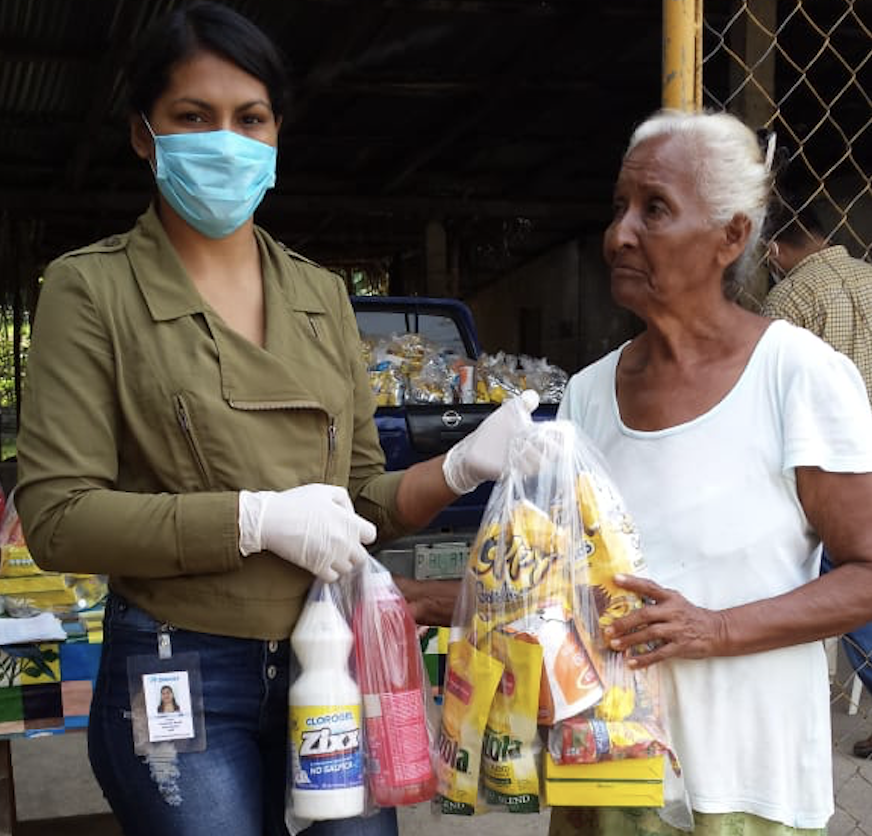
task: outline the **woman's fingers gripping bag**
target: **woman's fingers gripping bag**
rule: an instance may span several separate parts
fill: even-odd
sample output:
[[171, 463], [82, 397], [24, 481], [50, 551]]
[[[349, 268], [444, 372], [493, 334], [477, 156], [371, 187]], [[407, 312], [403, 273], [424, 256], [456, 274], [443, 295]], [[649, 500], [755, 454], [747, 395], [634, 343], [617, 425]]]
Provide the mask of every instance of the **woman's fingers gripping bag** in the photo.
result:
[[[442, 812], [468, 814], [491, 809], [533, 813], [546, 804], [565, 806], [661, 806], [672, 797], [683, 803], [684, 790], [662, 721], [657, 667], [633, 671], [623, 654], [610, 650], [603, 631], [613, 621], [645, 603], [613, 582], [615, 574], [640, 574], [645, 569], [637, 531], [596, 449], [571, 422], [555, 421], [538, 423], [513, 443], [508, 467], [493, 490], [468, 563], [453, 618], [439, 751], [439, 799]], [[664, 783], [664, 755], [671, 777]]]

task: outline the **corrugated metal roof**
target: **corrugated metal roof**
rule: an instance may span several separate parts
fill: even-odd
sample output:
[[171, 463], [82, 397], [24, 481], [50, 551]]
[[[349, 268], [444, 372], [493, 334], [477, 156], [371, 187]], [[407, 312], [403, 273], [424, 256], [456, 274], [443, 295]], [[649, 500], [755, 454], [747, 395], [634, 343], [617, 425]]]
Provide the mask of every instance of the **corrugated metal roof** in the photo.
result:
[[[475, 251], [475, 235], [493, 236], [493, 225], [524, 219], [525, 232], [505, 254], [505, 267], [585, 228], [600, 228], [608, 216], [612, 181], [631, 126], [658, 106], [660, 91], [660, 4], [647, 0], [373, 0], [238, 0], [229, 3], [267, 30], [288, 57], [297, 87], [296, 101], [283, 126], [277, 187], [264, 203], [258, 219], [289, 244], [325, 260], [420, 249], [424, 225], [429, 218], [445, 219], [468, 253]], [[151, 173], [130, 151], [120, 67], [132, 39], [156, 17], [181, 4], [179, 0], [2, 0], [0, 7], [0, 210], [42, 219], [41, 255], [45, 257], [129, 226], [150, 195]], [[469, 262], [463, 274], [472, 283], [489, 272]], [[726, 0], [709, 0], [706, 7], [727, 6]]]

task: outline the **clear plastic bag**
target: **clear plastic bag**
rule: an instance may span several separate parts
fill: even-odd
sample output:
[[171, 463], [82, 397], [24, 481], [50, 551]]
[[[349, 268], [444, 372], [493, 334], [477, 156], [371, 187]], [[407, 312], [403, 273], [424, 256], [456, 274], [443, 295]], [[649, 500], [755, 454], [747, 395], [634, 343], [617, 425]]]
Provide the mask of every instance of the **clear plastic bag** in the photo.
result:
[[358, 576], [356, 603], [352, 618], [357, 676], [361, 687], [365, 734], [367, 786], [371, 804], [378, 806], [401, 806], [429, 801], [436, 792], [434, 760], [436, 722], [432, 716], [432, 702], [416, 625], [402, 594], [394, 584], [390, 573], [372, 558]]
[[482, 354], [476, 362], [475, 372], [476, 388], [476, 402], [483, 403], [501, 403], [508, 398], [520, 395], [524, 388], [516, 372], [517, 358], [500, 351], [495, 354]]
[[46, 611], [59, 616], [71, 615], [94, 607], [104, 599], [108, 591], [107, 579], [104, 575], [90, 574], [61, 573], [42, 570], [33, 560], [25, 541], [15, 503], [13, 489], [6, 503], [0, 527], [0, 601], [6, 614], [16, 617], [29, 617]]
[[289, 778], [285, 823], [294, 835], [313, 821], [371, 814], [381, 807], [413, 804], [432, 799], [436, 789], [435, 764], [436, 721], [416, 625], [389, 572], [372, 557], [361, 569], [330, 584], [315, 580], [290, 641], [299, 667], [289, 690], [290, 727]]
[[547, 358], [535, 358], [522, 354], [518, 359], [519, 365], [524, 378], [524, 387], [535, 390], [539, 394], [541, 403], [561, 403], [569, 377], [567, 373], [559, 367], [548, 363]]
[[[541, 760], [548, 756], [556, 766], [665, 756], [674, 775], [667, 783], [668, 803], [684, 804], [684, 790], [662, 721], [658, 667], [635, 670], [627, 665], [625, 656], [610, 649], [602, 630], [612, 621], [645, 603], [613, 583], [615, 573], [642, 574], [645, 568], [637, 531], [595, 447], [568, 421], [539, 422], [513, 443], [508, 468], [494, 488], [473, 546], [454, 613], [446, 679], [446, 712], [452, 688], [475, 686], [443, 722], [440, 737], [439, 796], [441, 811], [467, 813], [495, 808], [518, 812], [535, 811], [544, 803]], [[536, 646], [542, 663], [531, 665], [519, 643]], [[533, 692], [539, 697], [508, 702], [497, 694]], [[529, 730], [537, 728], [548, 746], [540, 755], [539, 738]], [[494, 686], [483, 672], [497, 673]], [[494, 740], [511, 742], [501, 748]]]

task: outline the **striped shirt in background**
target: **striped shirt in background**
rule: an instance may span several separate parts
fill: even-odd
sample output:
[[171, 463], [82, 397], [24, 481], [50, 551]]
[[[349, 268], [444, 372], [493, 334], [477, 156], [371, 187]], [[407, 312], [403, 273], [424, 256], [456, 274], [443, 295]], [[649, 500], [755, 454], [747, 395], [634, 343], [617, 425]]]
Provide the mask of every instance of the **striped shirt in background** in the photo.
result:
[[854, 361], [862, 376], [872, 404], [872, 264], [851, 257], [843, 246], [830, 246], [808, 256], [797, 264], [789, 274], [770, 291], [764, 303], [763, 315], [784, 319], [811, 331]]

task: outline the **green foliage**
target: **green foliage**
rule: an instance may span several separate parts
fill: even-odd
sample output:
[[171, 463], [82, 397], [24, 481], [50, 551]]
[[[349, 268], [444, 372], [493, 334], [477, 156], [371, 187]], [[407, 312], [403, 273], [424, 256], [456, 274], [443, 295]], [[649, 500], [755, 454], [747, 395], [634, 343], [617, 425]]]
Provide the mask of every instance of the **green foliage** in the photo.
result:
[[[0, 407], [13, 409], [16, 405], [15, 382], [15, 345], [13, 316], [11, 308], [4, 308], [0, 314]], [[27, 353], [30, 343], [30, 323], [25, 319], [21, 326], [20, 343], [20, 359], [23, 379]]]

